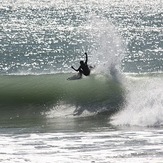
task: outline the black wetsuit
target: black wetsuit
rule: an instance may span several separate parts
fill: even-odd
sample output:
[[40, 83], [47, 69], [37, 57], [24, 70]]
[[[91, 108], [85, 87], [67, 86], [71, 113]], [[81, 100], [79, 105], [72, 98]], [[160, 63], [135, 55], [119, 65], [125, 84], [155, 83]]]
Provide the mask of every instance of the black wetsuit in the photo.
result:
[[90, 69], [88, 65], [87, 64], [88, 58], [87, 53], [85, 53], [86, 57], [85, 63], [84, 61], [80, 61], [80, 67], [77, 69], [75, 69], [72, 65], [72, 67], [75, 71], [79, 71], [80, 76], [82, 76], [83, 73], [85, 76], [89, 76], [90, 74]]
[[82, 63], [78, 69], [79, 73], [86, 75], [84, 76], [89, 76], [90, 74], [90, 70], [87, 64], [85, 63], [83, 63], [83, 65]]

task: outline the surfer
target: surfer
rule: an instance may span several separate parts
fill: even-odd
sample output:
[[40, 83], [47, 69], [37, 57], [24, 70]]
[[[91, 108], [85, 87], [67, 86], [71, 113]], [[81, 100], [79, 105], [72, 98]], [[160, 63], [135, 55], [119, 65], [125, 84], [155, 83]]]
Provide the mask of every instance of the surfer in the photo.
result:
[[78, 72], [79, 72], [79, 76], [81, 79], [82, 75], [82, 74], [86, 76], [89, 76], [90, 74], [90, 69], [88, 65], [87, 64], [88, 60], [88, 56], [87, 53], [85, 53], [86, 57], [85, 63], [82, 59], [82, 61], [80, 61], [80, 67], [77, 69], [75, 69], [72, 65], [71, 68], [73, 69]]

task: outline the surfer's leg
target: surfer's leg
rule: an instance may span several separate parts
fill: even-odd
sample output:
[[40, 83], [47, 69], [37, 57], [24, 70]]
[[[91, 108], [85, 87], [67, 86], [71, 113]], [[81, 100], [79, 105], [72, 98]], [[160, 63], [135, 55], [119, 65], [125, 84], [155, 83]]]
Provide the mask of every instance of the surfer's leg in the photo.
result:
[[80, 69], [78, 74], [79, 78], [82, 78], [83, 71], [81, 70]]

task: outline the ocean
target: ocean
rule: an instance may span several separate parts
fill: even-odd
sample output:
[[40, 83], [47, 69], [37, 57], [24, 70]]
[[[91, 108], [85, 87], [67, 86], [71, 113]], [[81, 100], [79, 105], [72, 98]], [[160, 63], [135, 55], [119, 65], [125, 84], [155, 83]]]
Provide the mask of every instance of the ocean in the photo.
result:
[[[154, 163], [163, 163], [163, 48], [163, 0], [121, 0], [8, 0], [0, 0], [0, 162], [5, 163], [77, 163]], [[78, 69], [80, 60], [85, 60], [85, 51], [88, 55], [88, 64], [93, 67], [90, 76], [84, 76], [78, 80], [66, 80], [70, 77], [74, 78], [77, 73], [70, 67], [72, 66]]]

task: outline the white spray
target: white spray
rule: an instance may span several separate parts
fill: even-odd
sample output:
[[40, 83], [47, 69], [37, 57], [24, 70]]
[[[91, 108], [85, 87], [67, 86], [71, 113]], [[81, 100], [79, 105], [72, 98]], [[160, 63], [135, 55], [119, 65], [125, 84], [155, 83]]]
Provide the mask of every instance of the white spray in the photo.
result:
[[163, 125], [163, 90], [162, 77], [160, 76], [155, 77], [151, 76], [142, 77], [126, 77], [126, 81], [125, 85], [128, 90], [126, 107], [120, 112], [112, 118], [112, 124], [117, 125], [124, 126], [159, 126]]
[[92, 33], [94, 37], [94, 40], [97, 44], [97, 46], [93, 49], [91, 53], [92, 57], [91, 56], [90, 61], [92, 65], [96, 65], [96, 67], [94, 71], [97, 74], [103, 74], [108, 75], [112, 77], [118, 79], [116, 78], [120, 75], [117, 75], [121, 68], [121, 62], [124, 56], [125, 46], [124, 48], [123, 42], [120, 35], [116, 29], [115, 29], [114, 25], [110, 23], [107, 19], [98, 17], [96, 16], [92, 16], [89, 23], [91, 27], [90, 33]]

